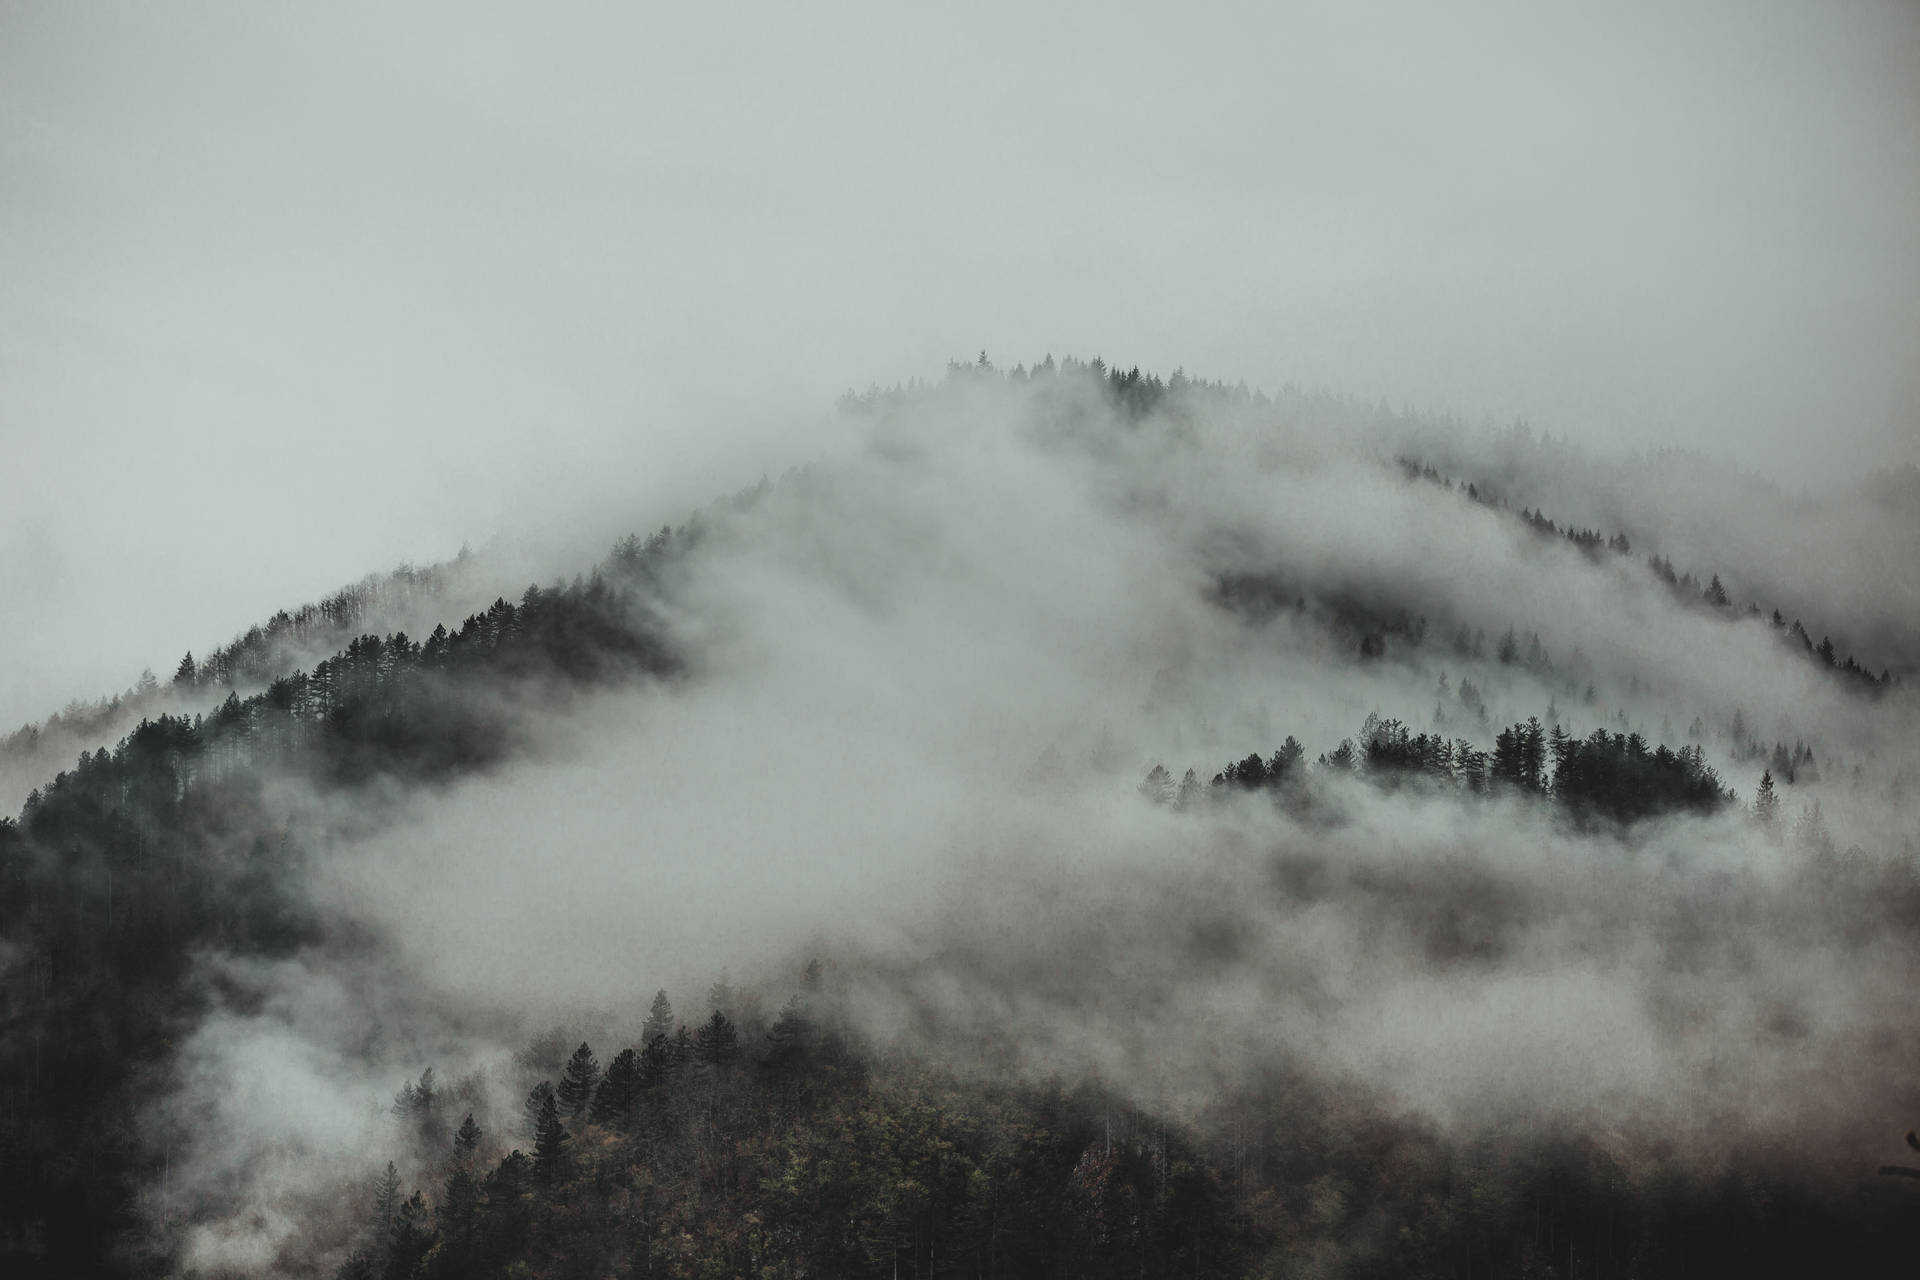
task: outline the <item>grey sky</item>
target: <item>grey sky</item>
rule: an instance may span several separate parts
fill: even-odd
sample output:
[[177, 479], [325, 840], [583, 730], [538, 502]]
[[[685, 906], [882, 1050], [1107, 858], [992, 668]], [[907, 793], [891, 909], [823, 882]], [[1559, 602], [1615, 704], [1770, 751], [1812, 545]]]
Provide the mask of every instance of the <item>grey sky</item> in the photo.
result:
[[1679, 443], [1743, 457], [1791, 485], [1831, 483], [1920, 447], [1920, 11], [1907, 4], [1088, 6], [973, 5], [914, 15], [897, 6], [38, 5], [0, 5], [0, 725], [91, 695], [369, 570], [501, 537], [559, 542], [674, 518], [719, 489], [808, 456], [808, 431], [842, 387], [927, 375], [984, 347], [1006, 363], [1067, 351], [1265, 385], [1292, 381], [1561, 431], [1603, 447]]

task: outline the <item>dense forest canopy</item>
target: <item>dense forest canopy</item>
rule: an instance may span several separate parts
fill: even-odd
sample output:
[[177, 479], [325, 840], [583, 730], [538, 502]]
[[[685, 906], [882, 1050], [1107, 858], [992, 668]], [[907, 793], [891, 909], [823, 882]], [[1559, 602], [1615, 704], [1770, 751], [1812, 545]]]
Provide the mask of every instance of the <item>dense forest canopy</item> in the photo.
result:
[[[1061, 359], [1000, 370], [983, 353], [940, 379], [844, 397], [850, 447], [621, 543], [577, 576], [482, 597], [465, 562], [372, 579], [6, 740], [15, 768], [70, 749], [0, 830], [0, 1260], [21, 1275], [655, 1276], [1680, 1275], [1732, 1268], [1789, 1275], [1871, 1258], [1907, 1231], [1912, 1188], [1872, 1172], [1920, 1110], [1910, 983], [1920, 978], [1914, 654], [1852, 590], [1822, 589], [1700, 534], [1683, 513], [1619, 500], [1634, 472], [1376, 405]], [[1913, 537], [1912, 511], [1881, 507], [1890, 543]]]

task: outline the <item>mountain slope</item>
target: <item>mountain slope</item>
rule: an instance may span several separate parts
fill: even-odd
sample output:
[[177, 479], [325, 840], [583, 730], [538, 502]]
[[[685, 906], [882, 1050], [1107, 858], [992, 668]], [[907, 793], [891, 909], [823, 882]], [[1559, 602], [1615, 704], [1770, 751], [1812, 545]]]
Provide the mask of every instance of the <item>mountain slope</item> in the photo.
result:
[[[36, 789], [0, 834], [4, 1254], [27, 1274], [1070, 1274], [1455, 1273], [1457, 1266], [1676, 1274], [1706, 1255], [1781, 1272], [1882, 1247], [1910, 1208], [1896, 1183], [1857, 1185], [1919, 1100], [1907, 1076], [1920, 887], [1903, 797], [1920, 759], [1909, 682], [1841, 678], [1761, 616], [1679, 591], [1646, 563], [1660, 537], [1627, 527], [1628, 552], [1474, 495], [1383, 447], [1415, 421], [1347, 403], [1048, 361], [1034, 371], [957, 365], [943, 383], [847, 399], [852, 446], [615, 550], [590, 572], [425, 630], [356, 635], [321, 661], [247, 639], [214, 665], [235, 685], [217, 706], [155, 715]], [[697, 990], [730, 968], [685, 1021], [647, 1004], [656, 989]], [[1457, 423], [1418, 421], [1422, 438], [1467, 436]]]

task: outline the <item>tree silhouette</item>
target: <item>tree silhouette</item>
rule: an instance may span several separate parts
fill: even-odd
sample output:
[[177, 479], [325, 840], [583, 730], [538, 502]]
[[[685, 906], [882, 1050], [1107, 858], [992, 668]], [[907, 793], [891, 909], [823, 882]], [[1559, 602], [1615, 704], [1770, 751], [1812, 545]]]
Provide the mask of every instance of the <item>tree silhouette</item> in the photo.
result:
[[698, 1064], [709, 1069], [723, 1069], [732, 1065], [740, 1056], [737, 1032], [732, 1023], [722, 1011], [716, 1008], [707, 1022], [701, 1027], [694, 1044], [695, 1059]]
[[642, 1027], [641, 1042], [643, 1047], [651, 1043], [656, 1037], [673, 1035], [676, 1025], [673, 1010], [664, 989], [658, 991], [652, 1001], [649, 1013]]
[[642, 1075], [637, 1055], [632, 1048], [624, 1048], [609, 1064], [592, 1104], [592, 1116], [595, 1122], [623, 1126], [633, 1118], [639, 1102], [642, 1085]]
[[1763, 776], [1756, 793], [1753, 808], [1756, 817], [1764, 824], [1771, 825], [1777, 818], [1778, 802], [1771, 770], [1763, 771]]
[[587, 1110], [600, 1077], [600, 1067], [588, 1044], [583, 1041], [576, 1049], [563, 1069], [562, 1078], [555, 1091], [558, 1110], [569, 1119], [576, 1119]]
[[535, 1135], [534, 1164], [536, 1175], [541, 1181], [550, 1184], [560, 1178], [568, 1159], [568, 1150], [571, 1139], [561, 1119], [558, 1105], [554, 1092], [547, 1092], [541, 1096], [540, 1109], [535, 1120]]
[[529, 1137], [536, 1137], [539, 1131], [539, 1120], [549, 1103], [556, 1103], [556, 1114], [558, 1114], [554, 1087], [550, 1081], [541, 1081], [532, 1087], [523, 1105], [523, 1133]]

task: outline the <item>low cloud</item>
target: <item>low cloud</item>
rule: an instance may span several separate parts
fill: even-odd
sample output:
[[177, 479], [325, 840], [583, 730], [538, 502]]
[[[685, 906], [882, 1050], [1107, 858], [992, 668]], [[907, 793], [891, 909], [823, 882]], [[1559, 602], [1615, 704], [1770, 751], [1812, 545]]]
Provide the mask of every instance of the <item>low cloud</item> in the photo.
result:
[[[202, 977], [225, 1003], [186, 1040], [166, 1114], [184, 1147], [175, 1182], [193, 1185], [196, 1256], [236, 1263], [278, 1247], [286, 1216], [336, 1197], [381, 1146], [378, 1103], [427, 1065], [464, 1081], [491, 1124], [510, 1126], [525, 1044], [554, 1024], [629, 1043], [656, 987], [691, 1007], [721, 973], [779, 999], [808, 957], [826, 956], [850, 1013], [872, 1034], [970, 1069], [1093, 1077], [1147, 1108], [1191, 1123], [1276, 1071], [1347, 1090], [1461, 1136], [1567, 1125], [1699, 1170], [1786, 1148], [1844, 1165], [1920, 1103], [1904, 1069], [1920, 1042], [1907, 995], [1920, 970], [1910, 939], [1920, 903], [1893, 782], [1915, 757], [1905, 692], [1865, 702], [1754, 627], [1677, 605], [1636, 563], [1593, 563], [1441, 488], [1407, 483], [1362, 442], [1312, 434], [1260, 461], [1107, 410], [993, 385], [958, 388], [871, 428], [866, 446], [707, 511], [659, 607], [692, 664], [685, 677], [549, 707], [520, 695], [501, 702], [521, 751], [473, 779], [348, 805], [288, 779], [282, 800], [315, 832], [304, 892], [329, 935], [293, 962], [242, 972], [211, 956]], [[1864, 773], [1788, 792], [1824, 803], [1818, 827], [1761, 829], [1740, 811], [1588, 833], [1521, 802], [1378, 789], [1321, 771], [1306, 810], [1249, 798], [1173, 813], [1136, 793], [1149, 764], [1211, 769], [1291, 734], [1324, 751], [1373, 710], [1424, 724], [1442, 672], [1482, 685], [1500, 718], [1541, 713], [1568, 677], [1450, 652], [1439, 638], [1362, 660], [1335, 601], [1418, 602], [1436, 618], [1539, 631], [1557, 657], [1579, 649], [1605, 696], [1561, 708], [1577, 732], [1622, 715], [1657, 740], [1653, 716], [1744, 714], [1802, 732]], [[1255, 620], [1219, 605], [1218, 575], [1266, 566], [1298, 585], [1306, 607]], [[1717, 742], [1710, 762], [1745, 780]], [[1464, 734], [1488, 741], [1455, 699]]]

